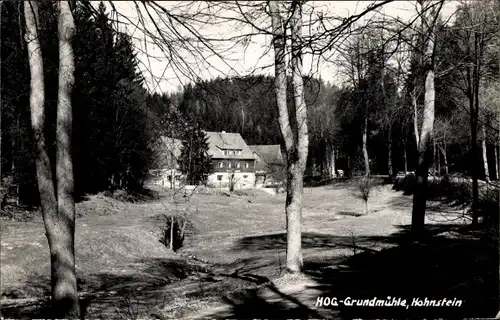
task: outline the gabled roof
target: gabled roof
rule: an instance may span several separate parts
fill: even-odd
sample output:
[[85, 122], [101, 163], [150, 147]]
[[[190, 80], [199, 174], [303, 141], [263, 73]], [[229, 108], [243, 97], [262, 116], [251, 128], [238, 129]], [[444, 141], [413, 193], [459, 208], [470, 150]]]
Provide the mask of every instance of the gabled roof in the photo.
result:
[[169, 155], [173, 155], [175, 158], [179, 158], [181, 156], [182, 144], [182, 140], [163, 136], [161, 137], [160, 138], [162, 143], [161, 146], [163, 152]]
[[181, 155], [182, 149], [182, 140], [177, 139], [164, 136], [160, 136], [156, 142], [155, 147], [155, 155], [156, 159], [155, 162], [155, 166], [159, 169], [165, 169], [175, 167], [176, 164]]
[[280, 145], [250, 145], [249, 148], [258, 155], [268, 164], [284, 164], [283, 158]]
[[[213, 132], [205, 132], [208, 140], [209, 148], [208, 152], [211, 157], [217, 159], [255, 159], [251, 151], [248, 146], [239, 133]], [[224, 150], [240, 150], [242, 151], [241, 155], [236, 154], [234, 155], [224, 154]]]

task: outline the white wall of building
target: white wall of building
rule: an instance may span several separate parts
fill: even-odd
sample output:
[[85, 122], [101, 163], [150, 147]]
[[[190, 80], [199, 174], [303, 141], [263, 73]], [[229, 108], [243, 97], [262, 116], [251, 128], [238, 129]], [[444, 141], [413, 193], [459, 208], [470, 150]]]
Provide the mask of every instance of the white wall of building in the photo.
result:
[[[255, 172], [234, 172], [235, 189], [239, 189], [252, 188], [255, 186]], [[230, 172], [216, 172], [209, 175], [208, 178], [207, 185], [211, 187], [228, 187], [230, 180]]]

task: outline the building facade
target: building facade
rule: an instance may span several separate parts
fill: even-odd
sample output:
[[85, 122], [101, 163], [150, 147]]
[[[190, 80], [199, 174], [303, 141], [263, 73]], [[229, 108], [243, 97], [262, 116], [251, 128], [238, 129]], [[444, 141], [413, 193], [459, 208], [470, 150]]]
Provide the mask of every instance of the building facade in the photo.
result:
[[[285, 162], [279, 145], [256, 145], [248, 146], [239, 133], [211, 132], [205, 132], [209, 147], [208, 154], [211, 158], [212, 168], [207, 180], [207, 186], [212, 187], [227, 188], [232, 184], [235, 189], [239, 189], [270, 186], [283, 183], [285, 175]], [[178, 160], [181, 156], [182, 140], [166, 137], [160, 137], [157, 165], [157, 169], [151, 170], [151, 182], [172, 188], [181, 186], [185, 184], [185, 176], [180, 170]]]
[[180, 166], [177, 160], [181, 157], [182, 144], [182, 140], [168, 137], [160, 137], [157, 148], [156, 169], [150, 170], [150, 182], [154, 184], [160, 185], [171, 188], [178, 187], [184, 184], [184, 176], [180, 170]]
[[212, 172], [208, 177], [207, 185], [213, 187], [229, 187], [232, 183], [236, 189], [252, 188], [255, 184], [255, 157], [248, 146], [239, 133], [229, 133], [223, 132], [205, 132], [208, 140], [209, 148], [208, 153], [212, 159]]
[[256, 160], [255, 165], [256, 182], [255, 185], [259, 187], [275, 185], [283, 182], [285, 177], [285, 163], [282, 154], [280, 145], [251, 145], [249, 146]]

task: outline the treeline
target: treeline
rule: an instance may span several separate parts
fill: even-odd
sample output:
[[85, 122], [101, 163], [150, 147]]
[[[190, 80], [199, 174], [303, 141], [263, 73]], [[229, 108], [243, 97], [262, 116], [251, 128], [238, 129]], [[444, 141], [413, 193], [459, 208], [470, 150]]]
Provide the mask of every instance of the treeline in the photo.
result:
[[[346, 80], [340, 88], [316, 78], [305, 78], [305, 90], [308, 112], [310, 145], [309, 150], [308, 175], [328, 175], [333, 167], [344, 170], [348, 174], [385, 174], [394, 175], [399, 171], [414, 171], [418, 160], [417, 150], [419, 131], [423, 118], [424, 90], [421, 55], [417, 50], [420, 39], [411, 47], [405, 47], [402, 41], [390, 41], [382, 29], [350, 37], [338, 64]], [[431, 174], [463, 173], [485, 179], [498, 177], [499, 138], [498, 133], [499, 98], [498, 63], [499, 38], [493, 14], [488, 15], [479, 11], [492, 9], [488, 6], [483, 8], [476, 3], [460, 5], [453, 25], [438, 22], [436, 55], [435, 122], [432, 140]], [[220, 78], [186, 86], [183, 91], [170, 95], [158, 95], [186, 118], [200, 123], [205, 130], [239, 132], [248, 144], [277, 144], [281, 143], [272, 76], [248, 76], [246, 77]], [[289, 104], [292, 95], [289, 91]]]
[[[75, 81], [72, 98], [73, 108], [73, 158], [76, 196], [117, 188], [135, 189], [140, 187], [147, 174], [152, 155], [151, 142], [154, 127], [151, 123], [154, 118], [148, 110], [148, 93], [143, 87], [143, 78], [138, 69], [138, 61], [129, 36], [114, 29], [103, 4], [99, 5], [97, 13], [85, 2], [77, 2], [74, 11], [76, 34], [73, 40], [75, 59]], [[30, 77], [26, 44], [24, 39], [25, 27], [20, 23], [24, 18], [18, 2], [4, 0], [1, 5], [1, 62], [2, 81], [1, 86], [2, 119], [1, 168], [2, 186], [23, 205], [37, 205], [39, 201], [33, 157], [33, 139], [31, 130], [29, 106]], [[55, 2], [40, 2], [40, 41], [42, 50], [46, 96], [45, 106], [46, 126], [46, 139], [52, 164], [55, 164], [55, 131], [58, 82], [57, 8]]]
[[[95, 12], [86, 2], [77, 2], [74, 12], [77, 31], [73, 43], [75, 54], [75, 83], [73, 91], [73, 154], [76, 196], [118, 188], [133, 189], [140, 188], [147, 177], [149, 169], [155, 166], [158, 135], [181, 137], [185, 134], [178, 127], [173, 134], [167, 124], [175, 118], [210, 131], [240, 132], [248, 144], [280, 144], [282, 140], [278, 124], [273, 77], [263, 75], [214, 79], [189, 85], [174, 94], [151, 94], [146, 91], [130, 37], [115, 30], [102, 3]], [[313, 77], [305, 79], [305, 96], [308, 107], [309, 137], [308, 175], [329, 176], [335, 168], [344, 170], [348, 174], [395, 174], [399, 171], [413, 171], [417, 164], [417, 140], [423, 116], [423, 84], [418, 51], [411, 47], [412, 56], [395, 57], [394, 52], [405, 52], [404, 47], [384, 40], [384, 30], [374, 30], [363, 35], [350, 37], [338, 65], [346, 80], [338, 87]], [[477, 21], [479, 5], [472, 3], [460, 6], [456, 21], [451, 25], [439, 24], [436, 56], [436, 115], [432, 145], [433, 153], [432, 166], [436, 174], [459, 172], [485, 179], [498, 177], [499, 138], [498, 133], [499, 96], [498, 37], [494, 21]], [[1, 91], [2, 112], [1, 168], [2, 186], [10, 186], [10, 190], [21, 203], [36, 205], [38, 200], [32, 150], [33, 146], [29, 109], [29, 72], [22, 14], [16, 1], [3, 1], [2, 6], [1, 70], [2, 74]], [[55, 157], [55, 114], [57, 102], [58, 48], [56, 11], [52, 3], [43, 1], [40, 5], [41, 46], [43, 50], [46, 97], [47, 138], [51, 160]], [[291, 105], [292, 95], [289, 91], [288, 98]], [[405, 65], [410, 60], [410, 69]]]

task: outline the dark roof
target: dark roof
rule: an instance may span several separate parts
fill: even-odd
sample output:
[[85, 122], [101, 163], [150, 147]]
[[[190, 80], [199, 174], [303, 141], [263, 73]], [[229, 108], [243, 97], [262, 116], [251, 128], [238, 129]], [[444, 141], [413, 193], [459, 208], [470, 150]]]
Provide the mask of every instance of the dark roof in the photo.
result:
[[267, 164], [284, 164], [283, 158], [280, 145], [250, 145], [249, 148], [254, 152], [260, 156]]
[[[254, 155], [248, 146], [239, 133], [213, 132], [205, 132], [208, 139], [209, 147], [208, 153], [212, 158], [219, 159], [255, 159]], [[223, 150], [242, 150], [241, 155], [236, 154], [234, 155], [225, 155]]]

